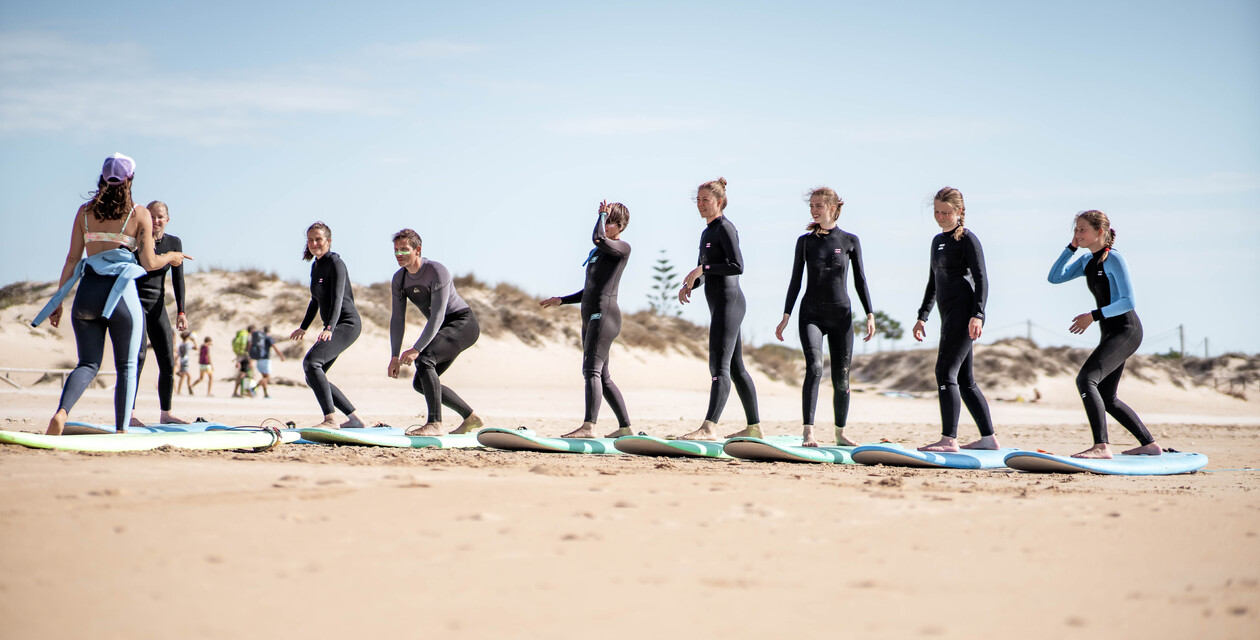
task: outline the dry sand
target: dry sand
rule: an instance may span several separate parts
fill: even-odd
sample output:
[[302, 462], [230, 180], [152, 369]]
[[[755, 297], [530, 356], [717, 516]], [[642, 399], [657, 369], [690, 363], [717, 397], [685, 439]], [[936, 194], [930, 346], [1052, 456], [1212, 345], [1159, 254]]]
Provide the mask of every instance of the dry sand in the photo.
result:
[[[1128, 380], [1121, 390], [1164, 445], [1210, 455], [1209, 472], [1169, 477], [1040, 476], [1004, 471], [927, 471], [874, 467], [451, 450], [408, 450], [290, 445], [263, 453], [157, 451], [138, 454], [91, 455], [0, 447], [0, 638], [445, 637], [641, 638], [646, 637], [960, 638], [1012, 633], [1031, 638], [1260, 638], [1260, 493], [1260, 401]], [[528, 346], [509, 339], [484, 339], [443, 377], [496, 426], [527, 426], [557, 436], [581, 420], [580, 353], [570, 345]], [[700, 359], [617, 348], [611, 366], [640, 429], [656, 434], [680, 434], [697, 426], [706, 406], [707, 367]], [[1068, 453], [1085, 447], [1089, 433], [1070, 379], [1039, 380], [1043, 403], [996, 402], [1016, 391], [988, 390], [1003, 445]], [[404, 426], [421, 420], [423, 401], [406, 380], [386, 379], [387, 338], [370, 329], [330, 373], [368, 419]], [[852, 435], [917, 444], [934, 440], [940, 424], [934, 399], [888, 399], [865, 387], [852, 399]], [[312, 423], [319, 412], [307, 388], [279, 387], [271, 400], [229, 398], [230, 384], [216, 381], [216, 398], [178, 396], [175, 413], [244, 425], [272, 416]], [[25, 330], [16, 318], [29, 310], [9, 308], [0, 324], [0, 367], [48, 367], [74, 356], [69, 331]], [[56, 384], [0, 391], [4, 429], [41, 431], [57, 402]], [[798, 431], [799, 390], [756, 377], [767, 433]], [[112, 389], [89, 389], [72, 418], [110, 422]], [[218, 343], [219, 378], [228, 374], [228, 326], [206, 326]], [[142, 380], [141, 416], [155, 420], [154, 366]], [[739, 429], [743, 412], [733, 395], [721, 426]], [[274, 362], [276, 375], [301, 380], [298, 362]], [[819, 424], [830, 420], [830, 393], [823, 389]], [[1131, 446], [1133, 438], [1113, 424], [1113, 442]], [[613, 428], [606, 406], [600, 428]]]

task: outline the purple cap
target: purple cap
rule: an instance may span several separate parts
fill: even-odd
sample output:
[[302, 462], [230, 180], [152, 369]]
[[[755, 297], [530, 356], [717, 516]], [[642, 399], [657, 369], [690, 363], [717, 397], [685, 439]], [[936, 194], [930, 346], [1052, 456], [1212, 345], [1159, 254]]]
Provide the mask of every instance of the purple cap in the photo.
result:
[[107, 182], [113, 184], [121, 183], [133, 177], [135, 168], [135, 161], [131, 158], [116, 152], [115, 154], [105, 160], [101, 173], [101, 177]]

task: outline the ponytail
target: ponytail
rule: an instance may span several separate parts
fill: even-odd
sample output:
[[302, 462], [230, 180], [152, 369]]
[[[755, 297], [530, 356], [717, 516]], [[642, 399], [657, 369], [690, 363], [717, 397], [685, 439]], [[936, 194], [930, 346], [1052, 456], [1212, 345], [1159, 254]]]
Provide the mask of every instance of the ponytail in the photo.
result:
[[965, 214], [965, 203], [962, 194], [958, 189], [951, 187], [944, 187], [938, 191], [934, 197], [934, 201], [938, 201], [953, 207], [958, 211], [959, 217], [958, 228], [953, 232], [953, 237], [956, 241], [961, 239], [965, 232], [964, 226]]
[[1110, 225], [1109, 219], [1106, 214], [1098, 210], [1088, 210], [1077, 214], [1076, 220], [1083, 220], [1095, 230], [1104, 234], [1104, 243], [1100, 262], [1106, 261], [1115, 242], [1116, 232]]

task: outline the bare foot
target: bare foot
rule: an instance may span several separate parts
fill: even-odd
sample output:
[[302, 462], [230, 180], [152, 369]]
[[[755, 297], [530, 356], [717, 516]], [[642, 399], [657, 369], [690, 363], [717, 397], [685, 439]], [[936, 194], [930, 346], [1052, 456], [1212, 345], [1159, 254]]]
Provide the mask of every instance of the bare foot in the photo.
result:
[[67, 412], [63, 409], [59, 409], [50, 420], [46, 435], [61, 435], [68, 417]]
[[858, 443], [845, 436], [843, 428], [837, 427], [835, 429], [835, 434], [837, 446], [858, 446]]
[[580, 427], [560, 437], [563, 438], [595, 438], [593, 431], [594, 424], [590, 422], [584, 422]]
[[1070, 456], [1075, 458], [1096, 459], [1112, 459], [1112, 453], [1107, 443], [1096, 444], [1089, 449]]
[[1163, 452], [1162, 448], [1156, 443], [1152, 442], [1152, 443], [1134, 448], [1129, 450], [1123, 451], [1121, 455], [1161, 455]]
[[807, 447], [818, 447], [819, 444], [814, 435], [814, 425], [804, 425], [803, 427], [802, 446]]
[[333, 416], [326, 416], [323, 422], [313, 425], [307, 428], [339, 429], [339, 427], [333, 418]]
[[700, 428], [689, 433], [677, 437], [676, 439], [685, 440], [704, 440], [711, 441], [716, 439], [714, 431], [715, 423], [706, 420], [702, 424]]
[[464, 419], [456, 429], [450, 432], [450, 435], [457, 435], [471, 433], [483, 427], [484, 423], [480, 417], [474, 412]]
[[961, 449], [980, 450], [995, 450], [1000, 448], [995, 435], [991, 436], [985, 436], [974, 442], [962, 446]]
[[128, 426], [137, 427], [142, 427], [146, 426], [144, 422], [140, 420], [133, 415], [130, 419]]
[[932, 452], [959, 452], [956, 438], [947, 437], [943, 437], [938, 442], [917, 448], [919, 451]]
[[404, 432], [408, 436], [439, 436], [443, 435], [441, 423], [433, 422], [417, 427], [413, 427]]
[[164, 424], [188, 424], [188, 421], [182, 419], [166, 411], [162, 411], [160, 414], [160, 422]]
[[725, 436], [726, 439], [740, 437], [763, 438], [763, 434], [759, 424], [757, 425], [750, 425], [739, 431]]
[[360, 419], [357, 415], [353, 414], [348, 417], [347, 421], [341, 423], [340, 428], [364, 428], [365, 424]]
[[622, 427], [606, 435], [605, 438], [617, 438], [634, 435], [633, 429], [629, 427]]

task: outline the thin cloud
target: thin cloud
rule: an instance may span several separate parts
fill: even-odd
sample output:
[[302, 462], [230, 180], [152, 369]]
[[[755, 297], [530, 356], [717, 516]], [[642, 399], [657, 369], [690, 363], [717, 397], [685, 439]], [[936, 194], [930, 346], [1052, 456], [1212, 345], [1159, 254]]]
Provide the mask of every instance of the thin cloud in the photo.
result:
[[1048, 188], [1019, 188], [993, 193], [988, 197], [995, 200], [1030, 200], [1074, 198], [1154, 197], [1204, 196], [1238, 194], [1260, 191], [1260, 175], [1242, 172], [1222, 172], [1204, 175], [1162, 180], [1148, 180], [1125, 183], [1076, 185]]
[[372, 45], [364, 49], [364, 54], [370, 57], [388, 58], [405, 61], [412, 60], [450, 58], [477, 54], [485, 51], [486, 47], [477, 44], [456, 42], [441, 40], [426, 40], [406, 43]]
[[712, 126], [710, 121], [697, 118], [679, 118], [640, 116], [598, 116], [564, 120], [548, 124], [548, 129], [557, 133], [576, 135], [636, 135], [680, 131], [699, 130]]

